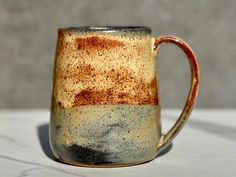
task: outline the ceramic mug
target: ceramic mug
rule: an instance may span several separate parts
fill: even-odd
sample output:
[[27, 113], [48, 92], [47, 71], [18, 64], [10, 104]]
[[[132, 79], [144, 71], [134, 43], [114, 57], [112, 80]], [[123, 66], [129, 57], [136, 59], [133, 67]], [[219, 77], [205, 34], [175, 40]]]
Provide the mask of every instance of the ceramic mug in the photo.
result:
[[[152, 160], [159, 153], [170, 143], [181, 129], [187, 120], [189, 116], [197, 97], [199, 85], [199, 69], [197, 59], [188, 44], [179, 38], [171, 36], [163, 36], [156, 38], [151, 37], [151, 29], [147, 27], [75, 27], [69, 28], [59, 29], [54, 70], [52, 101], [50, 127], [50, 142], [53, 153], [56, 158], [66, 163], [82, 166], [95, 166], [106, 167], [134, 165]], [[158, 88], [158, 79], [156, 73], [156, 56], [161, 43], [169, 43], [174, 44], [181, 48], [186, 55], [190, 64], [192, 76], [192, 83], [188, 97], [182, 113], [174, 125], [167, 134], [162, 135], [161, 131], [160, 116], [160, 110]]]

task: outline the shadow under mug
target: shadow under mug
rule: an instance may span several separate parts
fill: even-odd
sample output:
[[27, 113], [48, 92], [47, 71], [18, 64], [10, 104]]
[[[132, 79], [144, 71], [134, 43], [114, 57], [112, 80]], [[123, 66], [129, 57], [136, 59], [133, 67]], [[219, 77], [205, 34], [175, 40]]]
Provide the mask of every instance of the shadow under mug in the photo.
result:
[[[146, 27], [75, 27], [60, 29], [59, 28], [54, 71], [52, 101], [50, 127], [50, 143], [54, 156], [63, 162], [75, 165], [94, 167], [103, 167], [126, 166], [138, 164], [152, 160], [158, 154], [166, 148], [179, 132], [187, 120], [195, 103], [199, 87], [199, 69], [197, 60], [192, 50], [187, 43], [177, 37], [169, 36], [163, 36], [156, 38], [151, 37], [151, 29]], [[158, 87], [158, 78], [156, 74], [156, 58], [159, 46], [163, 43], [169, 43], [174, 44], [183, 50], [187, 57], [191, 68], [192, 82], [188, 98], [181, 114], [176, 122], [166, 135], [162, 135], [161, 131], [159, 98]]]

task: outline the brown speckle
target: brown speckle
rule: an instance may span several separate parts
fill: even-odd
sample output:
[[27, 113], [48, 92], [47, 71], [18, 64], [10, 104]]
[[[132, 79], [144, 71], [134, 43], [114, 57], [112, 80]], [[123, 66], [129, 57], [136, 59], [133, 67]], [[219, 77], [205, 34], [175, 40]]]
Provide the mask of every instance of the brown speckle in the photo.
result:
[[154, 78], [149, 85], [150, 85], [151, 88], [156, 88], [157, 86], [156, 78]]
[[58, 103], [59, 107], [64, 108], [63, 104], [59, 101]]

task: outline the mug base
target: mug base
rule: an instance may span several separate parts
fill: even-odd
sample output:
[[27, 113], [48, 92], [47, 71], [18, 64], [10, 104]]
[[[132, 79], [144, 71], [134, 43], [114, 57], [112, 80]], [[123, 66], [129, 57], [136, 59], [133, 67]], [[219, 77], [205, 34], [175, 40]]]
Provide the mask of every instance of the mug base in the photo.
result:
[[75, 166], [79, 167], [94, 168], [115, 168], [128, 167], [144, 164], [149, 162], [155, 159], [155, 157], [149, 160], [142, 161], [138, 162], [128, 163], [109, 163], [105, 164], [107, 163], [95, 164], [88, 164], [80, 162], [75, 162], [67, 160], [61, 159], [55, 155], [54, 156], [56, 161], [66, 164]]

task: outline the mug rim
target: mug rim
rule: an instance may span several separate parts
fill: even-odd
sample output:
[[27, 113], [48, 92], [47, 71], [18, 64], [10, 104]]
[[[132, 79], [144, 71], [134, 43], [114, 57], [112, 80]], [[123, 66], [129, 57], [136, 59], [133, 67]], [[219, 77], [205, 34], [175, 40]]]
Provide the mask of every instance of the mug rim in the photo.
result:
[[74, 27], [70, 27], [60, 28], [57, 30], [62, 31], [83, 32], [115, 32], [119, 31], [130, 32], [144, 32], [151, 33], [151, 28], [150, 28], [146, 26], [78, 26]]

